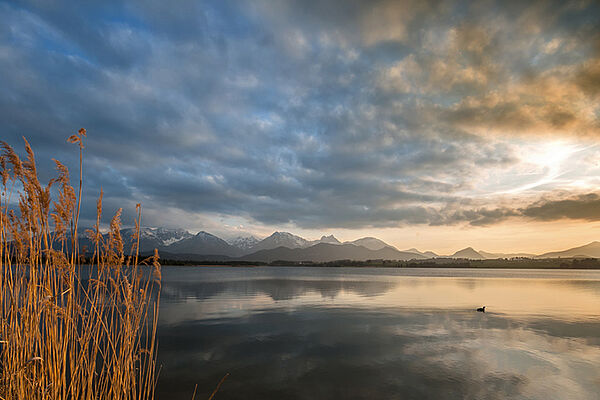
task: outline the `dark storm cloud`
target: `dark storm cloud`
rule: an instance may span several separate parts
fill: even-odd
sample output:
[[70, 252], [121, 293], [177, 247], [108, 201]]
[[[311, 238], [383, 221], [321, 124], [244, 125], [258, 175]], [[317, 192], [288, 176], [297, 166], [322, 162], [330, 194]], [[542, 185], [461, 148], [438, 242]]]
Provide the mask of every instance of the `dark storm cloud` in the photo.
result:
[[476, 207], [467, 203], [462, 205], [458, 210], [454, 207], [448, 207], [437, 214], [429, 215], [427, 222], [433, 225], [450, 225], [466, 222], [474, 226], [486, 226], [501, 222], [512, 217], [522, 217], [537, 221], [554, 221], [564, 219], [591, 221], [600, 221], [600, 195], [596, 193], [590, 193], [571, 196], [566, 193], [553, 193], [553, 196], [545, 196], [538, 200], [527, 204], [522, 207], [515, 207], [505, 206], [496, 208]]
[[21, 2], [0, 2], [0, 130], [2, 138], [18, 147], [21, 135], [27, 136], [36, 151], [47, 180], [51, 156], [63, 160], [76, 171], [77, 153], [63, 141], [81, 126], [88, 128], [85, 170], [88, 206], [83, 215], [93, 220], [94, 201], [102, 185], [107, 208], [128, 207], [140, 201], [151, 211], [153, 224], [169, 224], [159, 218], [163, 206], [189, 213], [239, 216], [265, 224], [291, 223], [301, 227], [335, 227], [394, 226], [417, 223], [486, 225], [510, 217], [536, 213], [468, 203], [468, 194], [490, 170], [513, 167], [520, 161], [507, 134], [528, 135], [540, 127], [561, 135], [595, 135], [599, 122], [579, 106], [597, 99], [599, 7], [593, 3], [511, 2], [325, 1], [247, 2], [220, 1], [146, 2]]
[[547, 221], [561, 219], [563, 218], [596, 221], [600, 220], [600, 197], [596, 192], [563, 199], [554, 200], [550, 199], [543, 199], [528, 206], [520, 211], [525, 216], [533, 219]]

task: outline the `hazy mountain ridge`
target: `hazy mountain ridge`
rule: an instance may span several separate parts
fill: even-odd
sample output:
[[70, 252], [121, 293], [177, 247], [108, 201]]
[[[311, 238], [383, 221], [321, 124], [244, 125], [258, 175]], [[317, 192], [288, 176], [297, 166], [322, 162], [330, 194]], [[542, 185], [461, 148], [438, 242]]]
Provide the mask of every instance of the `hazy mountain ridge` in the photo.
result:
[[[173, 244], [194, 236], [185, 229], [173, 229], [158, 227], [141, 227], [139, 238], [140, 253], [149, 253], [153, 252], [155, 248], [161, 250], [166, 248]], [[134, 228], [124, 228], [120, 232], [123, 242], [123, 246], [126, 253], [130, 252], [133, 246], [134, 232]], [[88, 250], [93, 248], [93, 244], [85, 234], [79, 239], [81, 247], [86, 247]], [[108, 239], [108, 232], [103, 235], [105, 243]], [[85, 232], [87, 229], [80, 229], [81, 232]]]
[[440, 257], [439, 255], [431, 251], [428, 251], [422, 252], [415, 248], [410, 248], [412, 249], [403, 250], [406, 252], [414, 253], [422, 255], [428, 258], [433, 258]]
[[[308, 240], [300, 236], [287, 232], [275, 232], [262, 240], [250, 235], [224, 240], [215, 235], [202, 231], [195, 235], [183, 229], [174, 229], [155, 227], [143, 227], [140, 231], [140, 253], [151, 253], [156, 248], [163, 254], [174, 259], [195, 258], [205, 260], [213, 258], [217, 260], [232, 259], [255, 261], [277, 260], [296, 261], [330, 261], [338, 259], [360, 260], [377, 259], [403, 260], [437, 258], [460, 258], [476, 260], [525, 257], [530, 258], [563, 258], [575, 257], [600, 258], [600, 242], [596, 241], [580, 246], [560, 251], [549, 252], [538, 255], [527, 253], [492, 253], [467, 247], [447, 256], [442, 256], [430, 251], [420, 251], [415, 248], [401, 251], [379, 239], [372, 237], [366, 237], [341, 243], [334, 235], [323, 236], [317, 240]], [[132, 247], [133, 227], [121, 230], [125, 251], [129, 252]], [[81, 238], [80, 245], [92, 249], [91, 242], [86, 238]], [[109, 239], [106, 233], [103, 238]]]
[[421, 255], [413, 253], [402, 252], [390, 247], [386, 247], [379, 250], [372, 250], [365, 247], [347, 243], [341, 244], [319, 243], [306, 248], [297, 248], [293, 249], [285, 247], [279, 247], [275, 249], [265, 250], [260, 250], [254, 253], [241, 257], [241, 259], [248, 261], [256, 261], [271, 262], [281, 260], [299, 262], [305, 261], [320, 262], [327, 262], [345, 259], [360, 261], [372, 259], [386, 259], [401, 260], [426, 259]]
[[240, 249], [231, 245], [224, 240], [207, 232], [202, 231], [193, 236], [182, 240], [165, 247], [165, 250], [172, 253], [182, 253], [204, 255], [238, 256], [244, 252]]
[[[151, 251], [155, 248], [165, 248], [172, 244], [191, 237], [194, 236], [186, 230], [180, 229], [156, 228], [144, 227], [140, 229], [140, 251], [143, 252]], [[133, 228], [121, 230], [121, 235], [123, 239], [125, 248], [131, 248], [132, 242], [131, 240], [134, 232]]]
[[600, 258], [600, 242], [596, 241], [584, 245], [561, 251], [548, 252], [535, 257], [540, 258], [547, 258], [570, 257], [583, 257]]
[[315, 244], [320, 243], [340, 244], [342, 243], [333, 235], [326, 236], [324, 234], [319, 240], [311, 242]]
[[291, 249], [300, 248], [306, 248], [321, 243], [327, 243], [336, 245], [343, 244], [333, 235], [325, 236], [324, 234], [320, 239], [311, 241], [288, 232], [283, 232], [276, 231], [273, 234], [266, 238], [257, 242], [254, 246], [249, 247], [243, 250], [248, 250], [249, 254], [257, 251], [274, 249], [280, 247], [286, 247]]
[[471, 247], [467, 247], [454, 253], [454, 254], [449, 257], [452, 258], [462, 258], [478, 260], [485, 259], [485, 257]]
[[271, 235], [259, 241], [256, 245], [249, 249], [252, 253], [261, 250], [267, 250], [274, 249], [281, 246], [289, 248], [300, 248], [309, 247], [311, 244], [311, 242], [299, 236], [292, 234], [288, 232], [282, 232], [276, 231]]
[[378, 250], [382, 249], [386, 247], [390, 247], [395, 249], [395, 247], [390, 245], [379, 239], [372, 237], [365, 237], [352, 241], [344, 242], [344, 244], [352, 244], [364, 247], [371, 250]]
[[256, 244], [260, 242], [260, 239], [250, 235], [251, 236], [239, 236], [226, 240], [229, 244], [242, 250], [247, 250], [253, 248]]
[[479, 253], [487, 259], [508, 258], [520, 258], [518, 257], [532, 258], [536, 257], [536, 255], [531, 253], [491, 253], [484, 251], [481, 250], [477, 252]]

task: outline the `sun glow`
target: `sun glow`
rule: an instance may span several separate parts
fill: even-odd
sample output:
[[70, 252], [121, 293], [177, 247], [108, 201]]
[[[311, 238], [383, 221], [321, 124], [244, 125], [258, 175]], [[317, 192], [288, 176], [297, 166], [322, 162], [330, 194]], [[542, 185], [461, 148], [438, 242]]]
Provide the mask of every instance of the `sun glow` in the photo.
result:
[[567, 166], [567, 161], [576, 153], [586, 148], [561, 140], [552, 142], [531, 144], [523, 147], [519, 153], [519, 157], [527, 171], [524, 175], [530, 175], [534, 180], [502, 192], [507, 194], [523, 192], [532, 189], [555, 182], [565, 171]]
[[558, 141], [534, 145], [537, 149], [527, 155], [527, 160], [541, 167], [547, 168], [552, 171], [558, 171], [561, 164], [577, 151], [581, 150], [580, 146], [562, 140]]

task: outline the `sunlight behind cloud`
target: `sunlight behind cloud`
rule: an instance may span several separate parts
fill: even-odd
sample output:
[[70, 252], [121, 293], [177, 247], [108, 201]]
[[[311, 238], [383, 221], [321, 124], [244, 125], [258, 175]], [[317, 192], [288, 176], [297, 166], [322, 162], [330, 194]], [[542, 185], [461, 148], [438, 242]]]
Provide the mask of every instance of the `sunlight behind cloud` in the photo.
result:
[[514, 194], [523, 192], [546, 185], [553, 184], [564, 172], [570, 168], [568, 161], [573, 155], [586, 149], [586, 147], [564, 140], [529, 144], [521, 147], [519, 156], [523, 163], [521, 164], [524, 171], [520, 176], [520, 183], [515, 187], [499, 192], [499, 194]]

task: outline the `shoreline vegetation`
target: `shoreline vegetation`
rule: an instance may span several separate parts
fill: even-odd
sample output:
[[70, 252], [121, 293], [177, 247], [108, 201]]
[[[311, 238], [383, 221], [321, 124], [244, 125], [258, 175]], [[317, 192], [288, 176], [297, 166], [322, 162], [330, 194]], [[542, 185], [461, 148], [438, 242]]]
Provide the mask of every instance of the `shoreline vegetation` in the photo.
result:
[[77, 189], [71, 187], [68, 168], [55, 159], [58, 176], [44, 185], [40, 183], [33, 150], [25, 139], [26, 158], [21, 159], [9, 144], [0, 141], [1, 192], [0, 201], [0, 399], [65, 399], [153, 399], [158, 374], [156, 370], [158, 312], [161, 284], [161, 273], [157, 250], [144, 260], [139, 257], [139, 229], [141, 221], [141, 205], [136, 205], [136, 219], [131, 248], [124, 249], [121, 233], [121, 212], [120, 208], [110, 222], [110, 232], [106, 238], [100, 232], [102, 209], [102, 189], [97, 202], [97, 217], [95, 227], [84, 232], [94, 245], [88, 260], [79, 252], [78, 239], [84, 235], [78, 232], [83, 182], [83, 144], [87, 131], [81, 129], [67, 140], [79, 146], [79, 184]]
[[461, 268], [484, 269], [576, 269], [600, 270], [600, 260], [595, 258], [572, 258], [538, 259], [523, 258], [478, 260], [437, 258], [435, 259], [412, 261], [378, 260], [357, 261], [349, 260], [339, 260], [331, 262], [296, 262], [281, 260], [268, 263], [241, 261], [203, 261], [162, 259], [162, 266], [187, 266], [210, 267], [267, 267], [271, 266], [286, 267], [317, 267], [330, 268], [343, 267], [380, 268]]

